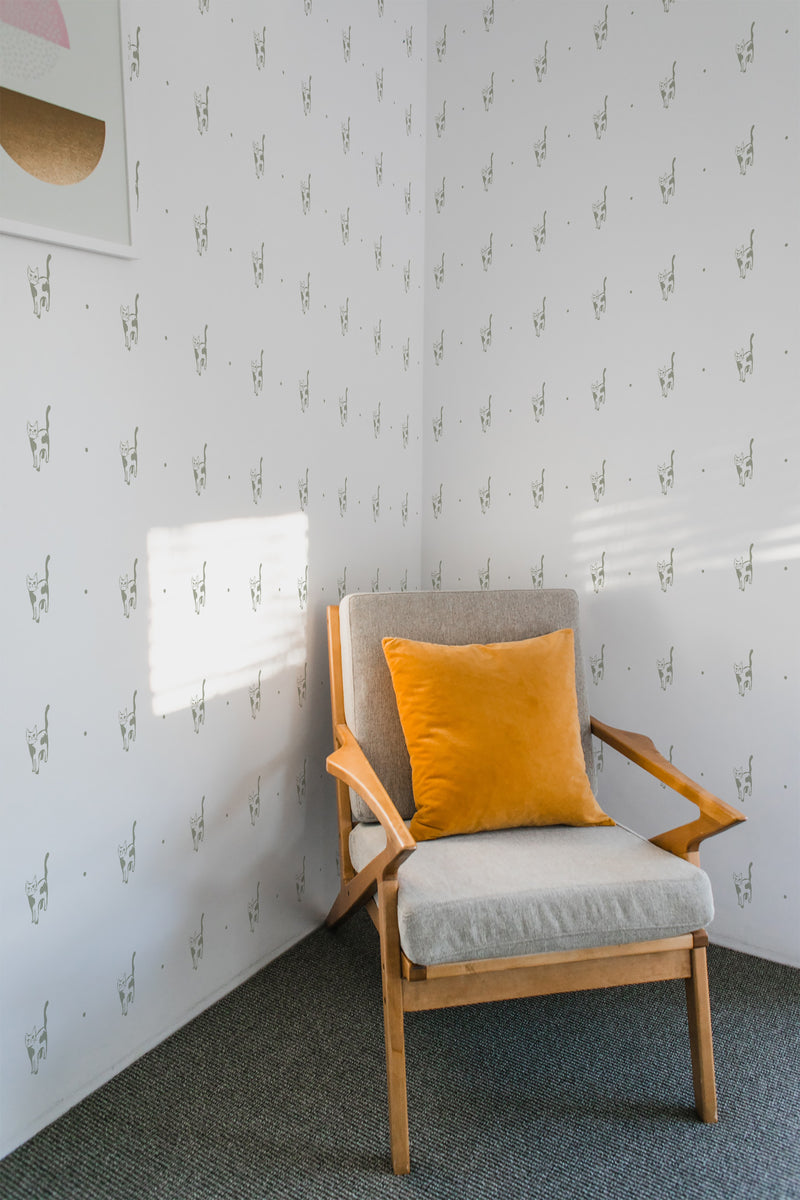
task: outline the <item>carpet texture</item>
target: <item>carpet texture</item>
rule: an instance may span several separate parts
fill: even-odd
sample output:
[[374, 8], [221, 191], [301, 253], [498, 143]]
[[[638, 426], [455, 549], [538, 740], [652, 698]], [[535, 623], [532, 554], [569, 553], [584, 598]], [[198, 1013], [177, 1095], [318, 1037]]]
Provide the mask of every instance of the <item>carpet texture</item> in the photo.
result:
[[800, 1200], [800, 971], [716, 947], [709, 954], [720, 1123], [704, 1127], [694, 1114], [683, 982], [678, 981], [408, 1015], [406, 1021], [412, 1175], [396, 1179], [390, 1171], [377, 933], [362, 912], [335, 933], [317, 931], [0, 1163], [0, 1200], [383, 1200], [528, 1200]]

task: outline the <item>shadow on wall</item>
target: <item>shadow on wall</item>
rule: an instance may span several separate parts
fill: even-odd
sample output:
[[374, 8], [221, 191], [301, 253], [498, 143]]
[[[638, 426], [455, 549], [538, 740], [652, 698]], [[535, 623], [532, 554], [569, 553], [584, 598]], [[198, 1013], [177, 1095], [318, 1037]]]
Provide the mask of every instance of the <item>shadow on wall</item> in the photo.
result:
[[147, 562], [149, 593], [149, 665], [153, 712], [159, 716], [191, 707], [195, 722], [204, 720], [205, 700], [249, 687], [251, 705], [260, 704], [261, 681], [283, 670], [306, 662], [305, 612], [307, 604], [308, 521], [302, 512], [267, 517], [238, 519], [149, 530], [147, 541]]

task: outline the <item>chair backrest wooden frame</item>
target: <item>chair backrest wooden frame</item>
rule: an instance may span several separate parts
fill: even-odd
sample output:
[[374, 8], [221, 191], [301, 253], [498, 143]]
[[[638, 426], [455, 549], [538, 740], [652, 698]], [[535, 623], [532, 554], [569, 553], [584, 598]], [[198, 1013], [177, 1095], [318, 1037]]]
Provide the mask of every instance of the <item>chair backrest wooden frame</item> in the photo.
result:
[[[718, 1120], [706, 959], [707, 935], [704, 930], [659, 940], [568, 951], [429, 966], [410, 962], [402, 952], [397, 918], [398, 870], [417, 845], [346, 722], [338, 607], [327, 610], [334, 750], [327, 760], [327, 770], [336, 778], [341, 886], [326, 921], [330, 928], [365, 904], [380, 934], [392, 1165], [396, 1174], [410, 1171], [403, 1012], [496, 1000], [680, 978], [685, 980], [695, 1103], [700, 1118], [707, 1123]], [[591, 717], [592, 734], [698, 806], [698, 819], [650, 839], [654, 844], [697, 865], [700, 842], [744, 820], [744, 816], [690, 779], [659, 754], [647, 737], [613, 728]], [[353, 826], [349, 788], [358, 792], [386, 834], [386, 848], [357, 874], [350, 857], [349, 840]]]

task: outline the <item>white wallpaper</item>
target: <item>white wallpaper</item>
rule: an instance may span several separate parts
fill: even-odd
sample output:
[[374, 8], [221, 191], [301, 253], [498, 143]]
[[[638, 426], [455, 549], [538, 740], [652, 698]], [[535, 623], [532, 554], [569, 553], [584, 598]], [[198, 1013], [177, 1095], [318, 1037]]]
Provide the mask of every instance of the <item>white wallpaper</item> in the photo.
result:
[[[797, 389], [798, 8], [797, 4], [636, 0], [626, 3], [430, 2], [428, 73], [423, 585], [448, 587], [571, 586], [580, 591], [593, 713], [610, 723], [647, 732], [678, 765], [748, 814], [748, 824], [703, 847], [718, 906], [711, 936], [724, 943], [800, 965], [798, 755], [795, 725], [800, 697], [797, 643], [789, 634], [800, 601]], [[610, 811], [649, 834], [690, 819], [694, 811], [608, 752], [601, 759], [601, 798]]]
[[[677, 762], [748, 813], [749, 824], [704, 849], [717, 896], [716, 940], [798, 964], [797, 649], [786, 633], [798, 600], [797, 397], [797, 8], [789, 2], [631, 0], [626, 4], [448, 0], [124, 0], [127, 119], [136, 259], [132, 262], [0, 236], [3, 423], [0, 464], [8, 490], [0, 613], [6, 673], [0, 736], [6, 783], [2, 840], [2, 1154], [321, 921], [335, 887], [334, 791], [323, 770], [330, 743], [323, 607], [346, 590], [565, 584], [581, 591], [594, 712], [611, 722], [648, 731]], [[658, 785], [642, 785], [608, 754], [600, 764], [603, 802], [648, 832], [688, 817]]]
[[6, 1151], [322, 920], [335, 888], [335, 804], [324, 766], [331, 736], [323, 608], [343, 590], [419, 586], [424, 212], [424, 6], [261, 0], [130, 1], [123, 6], [128, 143], [136, 256], [134, 262], [0, 236], [3, 422], [4, 572], [0, 617], [4, 637], [2, 903], [2, 1146]]

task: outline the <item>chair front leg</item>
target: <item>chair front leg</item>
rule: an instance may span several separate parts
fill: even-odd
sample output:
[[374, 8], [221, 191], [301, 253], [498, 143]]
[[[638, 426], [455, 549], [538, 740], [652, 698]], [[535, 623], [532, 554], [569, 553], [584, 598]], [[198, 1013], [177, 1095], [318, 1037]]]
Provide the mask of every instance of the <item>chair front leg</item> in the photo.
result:
[[691, 950], [692, 975], [685, 980], [695, 1102], [698, 1115], [704, 1123], [716, 1123], [718, 1119], [707, 964], [706, 948], [703, 944]]
[[410, 1155], [407, 1098], [400, 941], [397, 918], [397, 904], [398, 882], [396, 878], [379, 882], [378, 903], [384, 1014], [387, 1080], [392, 1166], [395, 1174], [406, 1174], [410, 1172]]

